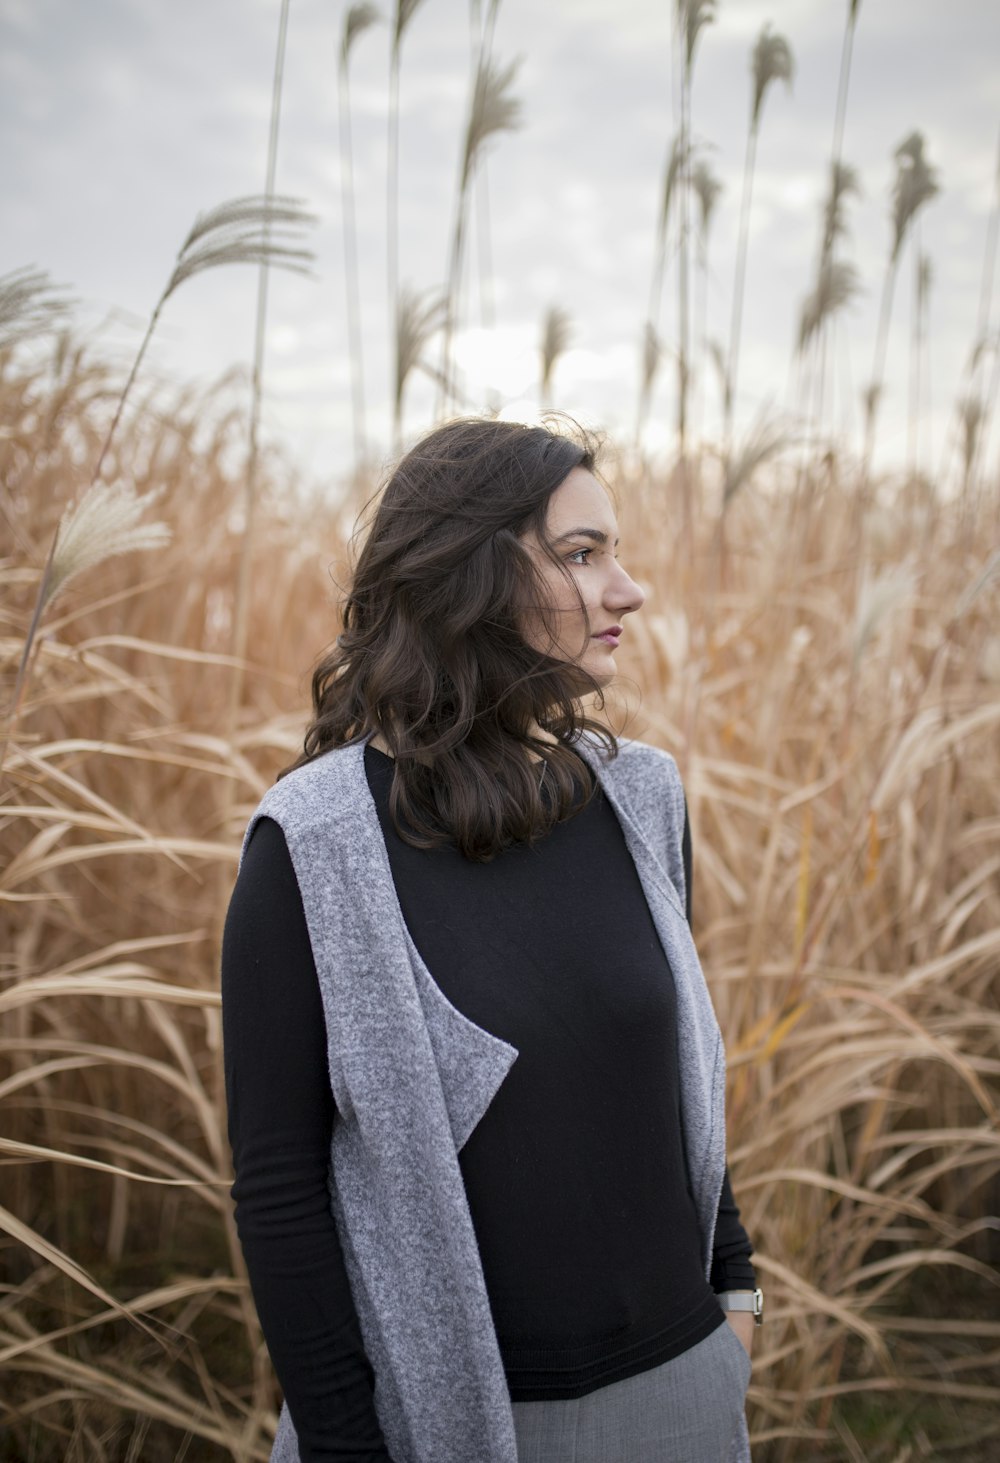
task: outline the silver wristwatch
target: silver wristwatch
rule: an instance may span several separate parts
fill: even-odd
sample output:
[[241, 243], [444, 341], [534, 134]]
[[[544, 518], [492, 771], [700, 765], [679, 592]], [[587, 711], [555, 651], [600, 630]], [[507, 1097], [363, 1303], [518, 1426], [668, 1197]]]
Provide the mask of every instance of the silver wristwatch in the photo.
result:
[[716, 1298], [724, 1311], [744, 1311], [753, 1313], [756, 1326], [762, 1325], [764, 1304], [762, 1290], [758, 1288], [752, 1291], [730, 1291], [718, 1293]]

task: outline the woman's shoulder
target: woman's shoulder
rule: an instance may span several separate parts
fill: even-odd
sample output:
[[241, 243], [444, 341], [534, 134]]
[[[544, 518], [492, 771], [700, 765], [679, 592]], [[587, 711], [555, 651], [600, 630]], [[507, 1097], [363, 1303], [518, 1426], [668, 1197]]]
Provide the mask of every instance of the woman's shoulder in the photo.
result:
[[655, 827], [666, 817], [682, 828], [685, 814], [685, 796], [681, 779], [674, 757], [664, 749], [636, 739], [618, 738], [618, 754], [611, 754], [594, 738], [581, 739], [581, 750], [591, 763], [596, 766], [602, 781], [625, 800], [641, 821], [649, 820]]
[[308, 830], [319, 824], [329, 825], [331, 821], [342, 822], [348, 828], [358, 828], [358, 818], [367, 790], [363, 759], [363, 743], [353, 743], [327, 750], [283, 776], [265, 791], [249, 819], [243, 841], [244, 852], [256, 823], [263, 817], [270, 818], [280, 826], [286, 835], [308, 836]]
[[619, 742], [619, 760], [624, 764], [653, 774], [679, 776], [676, 761], [672, 754], [660, 747], [635, 739], [621, 738]]
[[592, 763], [596, 759], [604, 773], [614, 779], [620, 778], [632, 781], [648, 781], [651, 785], [681, 782], [675, 758], [664, 749], [641, 740], [621, 737], [617, 738], [617, 752], [609, 752], [604, 743], [591, 733], [580, 737], [580, 748]]

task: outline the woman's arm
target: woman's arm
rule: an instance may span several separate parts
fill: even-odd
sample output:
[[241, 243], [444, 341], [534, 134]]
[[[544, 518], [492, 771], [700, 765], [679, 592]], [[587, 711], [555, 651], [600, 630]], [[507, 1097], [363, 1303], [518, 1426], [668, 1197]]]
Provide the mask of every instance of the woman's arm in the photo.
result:
[[282, 831], [272, 819], [263, 818], [253, 831], [229, 906], [222, 950], [222, 991], [225, 1078], [235, 1176], [236, 1223], [263, 1332], [296, 1429], [301, 1463], [391, 1463], [373, 1405], [373, 1373], [365, 1351], [330, 1208], [327, 1185], [332, 1127], [336, 1116], [328, 1075], [323, 1008], [299, 890]]

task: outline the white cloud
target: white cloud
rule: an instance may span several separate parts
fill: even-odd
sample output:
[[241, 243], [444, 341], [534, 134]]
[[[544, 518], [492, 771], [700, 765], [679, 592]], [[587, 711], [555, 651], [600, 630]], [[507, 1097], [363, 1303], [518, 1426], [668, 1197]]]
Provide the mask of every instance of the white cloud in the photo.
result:
[[[164, 6], [156, 0], [5, 0], [0, 129], [17, 144], [0, 148], [0, 184], [6, 204], [0, 271], [33, 261], [92, 301], [117, 304], [141, 320], [159, 292], [178, 243], [200, 208], [262, 187], [277, 18], [272, 0], [215, 0], [211, 6]], [[559, 403], [631, 429], [661, 171], [671, 126], [670, 6], [659, 0], [503, 0], [497, 30], [498, 55], [526, 54], [516, 87], [524, 106], [524, 130], [495, 140], [487, 166], [498, 332], [462, 331], [463, 363], [478, 397], [536, 391], [538, 338], [543, 310], [559, 302], [574, 318], [574, 343], [555, 371]], [[844, 156], [861, 167], [865, 198], [851, 203], [846, 255], [858, 263], [865, 294], [837, 331], [843, 347], [836, 375], [845, 404], [867, 378], [888, 238], [887, 212], [892, 148], [915, 124], [926, 129], [929, 155], [941, 169], [942, 195], [925, 211], [921, 243], [934, 257], [932, 415], [941, 438], [972, 332], [995, 166], [997, 7], [957, 0], [946, 14], [932, 0], [885, 0], [860, 7]], [[709, 330], [722, 337], [728, 329], [749, 91], [748, 56], [755, 34], [769, 17], [789, 37], [798, 62], [794, 90], [776, 87], [765, 105], [755, 182], [741, 378], [746, 419], [764, 394], [784, 394], [798, 309], [811, 270], [830, 143], [845, 2], [726, 0], [699, 43], [693, 121], [725, 186], [712, 228]], [[276, 277], [272, 287], [268, 370], [276, 408], [267, 418], [319, 466], [342, 457], [350, 406], [342, 257], [336, 75], [341, 12], [317, 0], [302, 0], [290, 15], [278, 187], [307, 197], [322, 218], [315, 232], [317, 278], [311, 285]], [[463, 0], [435, 0], [420, 8], [405, 39], [401, 95], [401, 276], [425, 288], [443, 279], [468, 78], [468, 7]], [[352, 65], [356, 186], [370, 432], [387, 431], [389, 358], [385, 279], [385, 26], [360, 41]], [[162, 369], [205, 379], [250, 356], [255, 281], [247, 270], [214, 275], [173, 300], [154, 359]], [[883, 442], [905, 438], [907, 287], [900, 278]], [[660, 326], [668, 351], [676, 338], [677, 254], [671, 252]], [[478, 322], [476, 222], [469, 234], [466, 321]], [[654, 420], [666, 440], [674, 373], [665, 362]], [[433, 389], [415, 380], [408, 399], [412, 426], [431, 408]]]

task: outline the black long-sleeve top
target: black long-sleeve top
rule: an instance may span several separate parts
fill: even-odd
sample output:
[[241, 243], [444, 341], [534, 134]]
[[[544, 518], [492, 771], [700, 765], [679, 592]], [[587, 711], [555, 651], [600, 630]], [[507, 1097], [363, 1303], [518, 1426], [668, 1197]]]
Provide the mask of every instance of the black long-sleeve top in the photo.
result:
[[[754, 1286], [751, 1249], [725, 1177], [709, 1282], [704, 1281], [698, 1225], [685, 1168], [681, 1133], [673, 980], [617, 819], [598, 788], [587, 806], [533, 847], [515, 846], [486, 866], [465, 860], [456, 849], [418, 850], [400, 838], [388, 814], [392, 761], [369, 745], [364, 758], [404, 919], [422, 958], [447, 998], [470, 1019], [519, 1049], [515, 1065], [459, 1156], [510, 1393], [514, 1400], [575, 1396], [668, 1360], [707, 1336], [724, 1319], [712, 1291]], [[323, 1009], [298, 886], [280, 827], [264, 817], [251, 837], [227, 916], [222, 965], [225, 1064], [237, 1223], [262, 1328], [297, 1431], [302, 1462], [385, 1463], [389, 1459], [372, 1402], [372, 1379], [330, 1210], [327, 1186], [334, 1105], [328, 1075]], [[689, 919], [692, 851], [685, 826], [684, 853]]]

